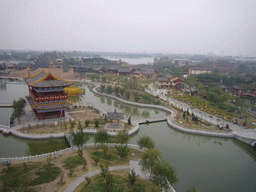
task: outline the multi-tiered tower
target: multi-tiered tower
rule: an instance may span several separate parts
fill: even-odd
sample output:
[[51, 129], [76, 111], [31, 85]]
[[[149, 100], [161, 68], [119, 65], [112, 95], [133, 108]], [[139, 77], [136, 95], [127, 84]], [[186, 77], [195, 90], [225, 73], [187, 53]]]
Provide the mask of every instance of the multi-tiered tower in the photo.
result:
[[65, 117], [65, 108], [66, 108], [73, 104], [66, 101], [68, 98], [67, 94], [64, 92], [64, 88], [68, 86], [73, 84], [73, 82], [67, 81], [59, 78], [55, 76], [49, 72], [47, 74], [44, 70], [36, 75], [31, 77], [28, 72], [28, 76], [23, 78], [29, 88], [29, 96], [26, 96], [26, 99], [36, 115], [38, 120], [44, 120], [47, 118], [56, 118]]

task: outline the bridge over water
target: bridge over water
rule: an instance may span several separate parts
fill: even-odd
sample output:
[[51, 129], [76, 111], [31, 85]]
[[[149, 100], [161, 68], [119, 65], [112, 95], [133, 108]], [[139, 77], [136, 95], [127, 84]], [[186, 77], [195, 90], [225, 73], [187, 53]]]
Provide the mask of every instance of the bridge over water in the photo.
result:
[[0, 108], [12, 108], [14, 106], [10, 103], [0, 103]]

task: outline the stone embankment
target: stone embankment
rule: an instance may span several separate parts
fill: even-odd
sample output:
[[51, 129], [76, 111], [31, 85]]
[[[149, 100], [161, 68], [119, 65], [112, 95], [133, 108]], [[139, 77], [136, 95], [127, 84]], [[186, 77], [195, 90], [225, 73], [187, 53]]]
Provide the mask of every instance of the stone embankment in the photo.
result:
[[[221, 133], [212, 131], [208, 131], [196, 129], [189, 129], [175, 123], [174, 124], [173, 118], [176, 114], [176, 111], [175, 111], [164, 106], [160, 106], [147, 104], [143, 104], [134, 102], [127, 101], [115, 96], [103, 93], [98, 92], [97, 89], [101, 85], [97, 84], [94, 84], [95, 86], [92, 91], [96, 94], [115, 99], [123, 103], [130, 105], [141, 107], [152, 108], [162, 110], [170, 114], [169, 116], [161, 117], [163, 118], [149, 119], [143, 119], [132, 121], [133, 126], [128, 132], [129, 135], [132, 135], [139, 131], [139, 124], [145, 123], [158, 122], [167, 120], [167, 123], [172, 127], [178, 130], [186, 133], [202, 135], [220, 137], [234, 138], [248, 144], [252, 146], [256, 146], [256, 139], [255, 137], [248, 134], [232, 131], [234, 132], [228, 133]], [[22, 133], [13, 129], [9, 128], [10, 127], [0, 125], [0, 130], [1, 132], [6, 131], [10, 132], [11, 134], [21, 138], [28, 139], [39, 139], [60, 138], [64, 138], [65, 134], [64, 133], [42, 134], [30, 134]], [[97, 129], [84, 129], [83, 132], [86, 133], [91, 134], [95, 134], [97, 133]], [[112, 132], [108, 131], [108, 134], [113, 137], [117, 135], [117, 132]], [[97, 107], [98, 110], [102, 113], [106, 114], [107, 113], [103, 110]]]
[[[0, 158], [0, 161], [1, 163], [5, 161], [12, 162], [21, 162], [34, 160], [39, 159], [48, 158], [52, 158], [66, 153], [72, 151], [77, 150], [77, 147], [71, 147], [58, 151], [52, 152], [44, 154], [32, 156], [19, 157], [15, 157], [3, 158], [5, 157]], [[102, 145], [98, 143], [97, 142], [96, 147], [94, 143], [90, 143], [88, 144], [84, 144], [83, 147], [84, 149], [88, 148], [92, 148], [99, 147]], [[140, 149], [138, 145], [132, 144], [128, 144], [129, 147], [135, 149], [139, 150], [140, 151], [144, 151], [144, 149]], [[109, 147], [113, 147], [121, 145], [122, 144], [110, 143], [105, 144]]]
[[[208, 136], [221, 137], [230, 138], [234, 138], [243, 142], [254, 147], [256, 146], [256, 139], [253, 134], [252, 136], [250, 133], [246, 133], [235, 131], [228, 133], [221, 133], [213, 131], [208, 131], [196, 129], [192, 129], [186, 128], [180, 125], [178, 125], [173, 121], [173, 117], [175, 117], [176, 113], [175, 111], [163, 106], [159, 106], [155, 105], [144, 104], [133, 102], [127, 101], [115, 96], [103, 93], [98, 92], [97, 89], [98, 89], [100, 85], [98, 85], [92, 89], [95, 94], [103, 95], [101, 96], [109, 97], [113, 99], [115, 99], [123, 103], [136, 106], [143, 107], [153, 108], [158, 109], [171, 113], [171, 115], [166, 117], [167, 121], [168, 124], [172, 127], [182, 132], [193, 134], [203, 135]], [[136, 128], [139, 129], [139, 126]]]

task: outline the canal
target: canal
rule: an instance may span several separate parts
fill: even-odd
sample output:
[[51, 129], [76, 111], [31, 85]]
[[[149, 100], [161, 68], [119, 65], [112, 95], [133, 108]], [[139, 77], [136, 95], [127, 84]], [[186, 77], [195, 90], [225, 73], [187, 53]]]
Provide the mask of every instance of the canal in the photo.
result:
[[[256, 191], [256, 187], [255, 183], [256, 177], [256, 152], [254, 148], [233, 139], [218, 138], [186, 134], [178, 131], [168, 126], [166, 122], [141, 125], [139, 132], [131, 137], [130, 142], [135, 144], [140, 137], [146, 135], [151, 137], [155, 141], [156, 147], [163, 153], [163, 158], [175, 166], [179, 179], [179, 183], [174, 185], [177, 192], [186, 190], [190, 186], [195, 184], [200, 191], [251, 191]], [[90, 103], [101, 108], [106, 111], [113, 111], [115, 107], [119, 111], [124, 111], [126, 120], [131, 115], [132, 119], [145, 118], [152, 118], [165, 115], [166, 113], [162, 111], [125, 105], [112, 99], [94, 96], [90, 90], [90, 86], [85, 85], [81, 85], [85, 90], [85, 94], [81, 97], [72, 99], [76, 101], [76, 105], [84, 105]], [[13, 137], [5, 137], [0, 134], [0, 156], [8, 157], [9, 156], [21, 156], [33, 153], [33, 149], [30, 148], [31, 144], [29, 140], [24, 140]], [[14, 99], [27, 95], [27, 89], [26, 85], [6, 84], [6, 86], [1, 86], [0, 95], [1, 103], [10, 102]], [[0, 109], [1, 115], [0, 120], [2, 124], [7, 124], [12, 109]], [[49, 150], [46, 146], [44, 150]]]

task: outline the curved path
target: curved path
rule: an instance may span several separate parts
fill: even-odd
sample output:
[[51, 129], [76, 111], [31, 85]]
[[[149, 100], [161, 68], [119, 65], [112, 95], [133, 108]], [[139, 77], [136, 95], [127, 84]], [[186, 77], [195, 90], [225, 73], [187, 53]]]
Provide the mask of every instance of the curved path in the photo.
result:
[[[135, 174], [143, 179], [149, 179], [150, 177], [150, 175], [149, 174], [145, 174], [142, 170], [141, 165], [139, 165], [139, 161], [130, 160], [130, 165], [128, 166], [117, 166], [109, 167], [109, 171], [113, 171], [127, 169], [134, 170]], [[64, 191], [65, 192], [71, 192], [75, 190], [79, 185], [81, 183], [85, 180], [86, 177], [92, 177], [101, 173], [101, 170], [99, 169], [85, 174], [78, 178], [69, 185]], [[169, 184], [169, 191], [171, 192], [175, 192], [174, 188]]]
[[[79, 185], [81, 183], [85, 180], [86, 177], [92, 177], [101, 173], [101, 170], [99, 169], [94, 171], [93, 171], [85, 174], [78, 178], [69, 185], [64, 191], [65, 192], [71, 192], [75, 190]], [[131, 167], [129, 166], [116, 166], [112, 167], [109, 167], [109, 171], [113, 171], [127, 169], [131, 169]]]

